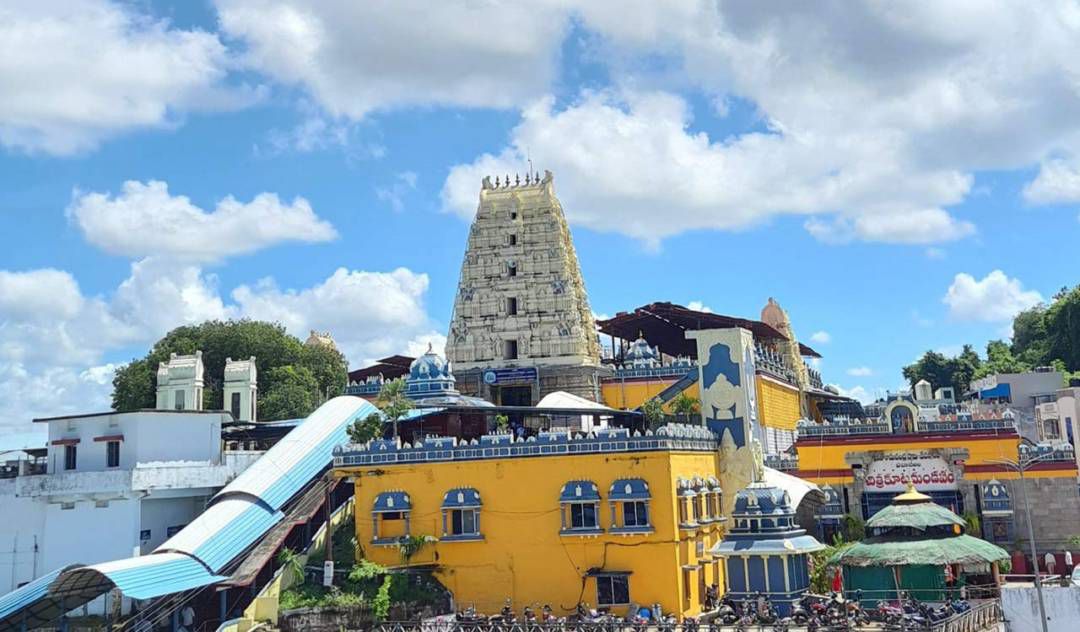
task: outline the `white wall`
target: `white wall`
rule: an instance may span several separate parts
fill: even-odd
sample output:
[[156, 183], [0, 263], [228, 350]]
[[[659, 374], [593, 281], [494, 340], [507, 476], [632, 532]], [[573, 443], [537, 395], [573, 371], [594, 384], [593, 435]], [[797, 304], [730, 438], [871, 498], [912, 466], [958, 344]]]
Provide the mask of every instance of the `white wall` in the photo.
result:
[[[1080, 587], [1043, 586], [1043, 594], [1047, 615], [1049, 632], [1075, 632], [1080, 626]], [[1009, 622], [1008, 629], [1014, 632], [1041, 632], [1037, 594], [1034, 587], [1019, 587], [1007, 586], [1002, 589], [1002, 602], [1004, 615]]]
[[47, 570], [43, 568], [43, 535], [45, 519], [45, 505], [31, 498], [18, 498], [14, 496], [14, 479], [0, 480], [0, 514], [9, 518], [0, 522], [0, 594], [5, 593], [39, 576]]
[[63, 509], [61, 504], [47, 504], [45, 509], [43, 573], [75, 562], [89, 564], [130, 557], [135, 553], [138, 542], [139, 500], [112, 500], [107, 507], [99, 508], [91, 501], [75, 502], [75, 509]]
[[195, 497], [189, 497], [146, 499], [141, 500], [141, 530], [150, 530], [151, 534], [150, 541], [141, 541], [141, 554], [147, 554], [168, 539], [167, 533], [170, 527], [184, 527], [203, 511], [207, 497], [203, 496]]
[[50, 473], [63, 472], [65, 447], [61, 445], [51, 445], [53, 441], [63, 439], [78, 439], [76, 471], [106, 471], [106, 442], [93, 440], [103, 436], [122, 435], [119, 469], [133, 469], [137, 463], [165, 461], [201, 461], [216, 464], [221, 462], [221, 423], [226, 413], [213, 413], [158, 411], [145, 411], [126, 413], [114, 413], [48, 421], [48, 465]]

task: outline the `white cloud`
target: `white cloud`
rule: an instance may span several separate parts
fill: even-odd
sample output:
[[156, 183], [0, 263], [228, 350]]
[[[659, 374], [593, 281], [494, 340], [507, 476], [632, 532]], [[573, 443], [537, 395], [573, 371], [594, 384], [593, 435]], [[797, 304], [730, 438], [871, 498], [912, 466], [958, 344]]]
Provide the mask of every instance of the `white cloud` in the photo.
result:
[[1025, 186], [1023, 194], [1027, 201], [1034, 204], [1049, 204], [1068, 203], [1080, 201], [1080, 166], [1075, 162], [1070, 162], [1062, 160], [1049, 160], [1042, 164], [1036, 178]]
[[818, 331], [813, 333], [810, 337], [810, 341], [819, 344], [827, 344], [831, 342], [831, 336], [828, 332], [824, 331]]
[[272, 279], [265, 279], [252, 286], [242, 285], [231, 292], [237, 311], [245, 317], [282, 322], [295, 335], [306, 336], [309, 329], [329, 330], [353, 366], [357, 366], [374, 359], [416, 348], [414, 343], [426, 346], [427, 341], [438, 342], [442, 335], [435, 331], [423, 303], [429, 284], [428, 275], [401, 268], [387, 273], [350, 270], [339, 268], [323, 282], [302, 290], [281, 290]]
[[860, 385], [848, 389], [836, 384], [831, 385], [836, 388], [840, 395], [854, 399], [863, 404], [868, 404], [874, 402], [875, 398], [867, 389]]
[[300, 86], [332, 115], [359, 119], [372, 112], [399, 107], [435, 105], [510, 108], [541, 95], [553, 80], [559, 47], [568, 24], [566, 10], [546, 2], [523, 3], [501, 2], [432, 3], [410, 0], [395, 2], [391, 6], [376, 2], [309, 3], [296, 0], [217, 0], [221, 29], [246, 45], [245, 63], [285, 84]]
[[847, 369], [847, 375], [854, 377], [867, 377], [873, 375], [874, 373], [872, 369], [868, 367], [864, 366], [860, 366]]
[[230, 107], [245, 103], [251, 98], [222, 86], [230, 63], [226, 49], [215, 33], [173, 28], [166, 22], [138, 13], [132, 5], [100, 0], [65, 0], [58, 2], [8, 0], [0, 6], [0, 136], [0, 146], [65, 155], [92, 148], [102, 140], [133, 129], [175, 125], [185, 110]]
[[1030, 308], [1043, 300], [1041, 294], [1034, 290], [1025, 290], [1021, 282], [1017, 279], [1007, 277], [1001, 270], [994, 270], [980, 280], [976, 280], [972, 275], [965, 273], [957, 273], [942, 300], [948, 306], [950, 317], [963, 321], [1001, 322], [1009, 320], [1020, 311]]
[[945, 249], [934, 247], [930, 247], [925, 250], [925, 255], [928, 259], [937, 260], [944, 260], [947, 256], [947, 252]]
[[701, 301], [693, 300], [695, 301], [691, 301], [687, 304], [687, 308], [691, 310], [709, 313], [714, 312], [711, 308], [707, 306]]
[[444, 208], [469, 219], [476, 211], [478, 186], [484, 174], [514, 172], [527, 158], [554, 171], [565, 210], [571, 222], [598, 230], [619, 232], [639, 239], [654, 247], [665, 237], [696, 229], [742, 230], [779, 215], [848, 214], [827, 221], [814, 219], [807, 227], [813, 235], [826, 240], [831, 232], [839, 242], [853, 238], [896, 243], [927, 243], [961, 238], [973, 232], [972, 224], [955, 219], [936, 205], [959, 203], [970, 188], [970, 177], [949, 169], [916, 172], [892, 160], [875, 139], [854, 140], [842, 137], [791, 137], [778, 128], [765, 132], [755, 132], [720, 141], [690, 130], [690, 111], [683, 99], [668, 93], [584, 92], [578, 101], [559, 111], [550, 97], [527, 106], [505, 149], [452, 168], [442, 191]]
[[114, 365], [104, 361], [111, 355], [140, 351], [172, 328], [206, 320], [244, 317], [282, 322], [293, 335], [304, 338], [310, 329], [329, 330], [354, 366], [394, 353], [420, 353], [430, 341], [437, 350], [446, 346], [441, 327], [428, 316], [424, 303], [429, 281], [427, 275], [402, 268], [386, 273], [338, 269], [326, 279], [308, 288], [282, 289], [270, 278], [234, 289], [228, 299], [222, 296], [216, 277], [196, 266], [155, 258], [132, 262], [130, 274], [108, 297], [84, 296], [72, 275], [58, 270], [0, 271], [0, 403], [0, 434], [25, 429], [30, 417], [108, 409]]
[[245, 254], [283, 242], [292, 241], [311, 243], [334, 240], [338, 235], [332, 225], [316, 216], [307, 200], [298, 197], [286, 205], [274, 193], [260, 193], [251, 202], [243, 203], [230, 196], [220, 201], [211, 213], [194, 205], [186, 196], [170, 194], [166, 182], [152, 180], [145, 183], [126, 181], [120, 194], [76, 192], [67, 214], [81, 230], [88, 241], [109, 253], [131, 257], [162, 256], [202, 262], [219, 260], [232, 255]]
[[388, 203], [395, 212], [400, 212], [404, 210], [404, 197], [416, 189], [417, 173], [410, 171], [406, 171], [397, 174], [392, 184], [388, 186], [376, 188], [376, 195], [379, 200]]

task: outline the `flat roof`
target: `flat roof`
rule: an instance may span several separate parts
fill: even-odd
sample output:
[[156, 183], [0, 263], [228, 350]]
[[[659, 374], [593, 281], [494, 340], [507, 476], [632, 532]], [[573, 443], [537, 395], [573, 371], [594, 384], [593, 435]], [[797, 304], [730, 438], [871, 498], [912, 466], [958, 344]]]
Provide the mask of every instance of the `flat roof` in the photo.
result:
[[114, 415], [119, 415], [141, 413], [196, 414], [223, 414], [231, 416], [230, 411], [220, 410], [185, 410], [163, 409], [141, 409], [133, 411], [111, 411], [49, 417], [32, 418], [32, 423], [40, 423], [63, 420], [73, 420]]

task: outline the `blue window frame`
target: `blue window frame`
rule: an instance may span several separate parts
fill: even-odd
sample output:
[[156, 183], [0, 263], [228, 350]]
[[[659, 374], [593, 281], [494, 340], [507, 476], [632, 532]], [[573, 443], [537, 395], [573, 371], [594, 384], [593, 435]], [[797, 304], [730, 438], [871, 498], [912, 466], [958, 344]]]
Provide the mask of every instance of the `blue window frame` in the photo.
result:
[[479, 492], [473, 488], [456, 488], [450, 490], [445, 494], [442, 506], [443, 516], [443, 540], [458, 541], [478, 540], [482, 539], [480, 528], [480, 513], [482, 505]]
[[650, 519], [649, 503], [651, 496], [647, 482], [642, 479], [618, 479], [612, 483], [609, 492], [608, 499], [611, 505], [611, 533], [647, 533], [653, 531]]
[[599, 523], [599, 506], [600, 498], [597, 486], [592, 481], [582, 480], [568, 481], [563, 487], [559, 498], [561, 506], [561, 533], [568, 535], [583, 534], [593, 534], [602, 532]]

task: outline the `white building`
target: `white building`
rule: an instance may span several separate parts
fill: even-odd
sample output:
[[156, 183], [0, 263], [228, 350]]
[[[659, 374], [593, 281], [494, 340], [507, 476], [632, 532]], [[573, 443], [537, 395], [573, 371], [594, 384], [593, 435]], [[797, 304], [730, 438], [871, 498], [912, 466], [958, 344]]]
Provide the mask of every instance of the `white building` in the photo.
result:
[[[39, 467], [5, 466], [0, 483], [0, 514], [8, 519], [0, 521], [0, 595], [69, 563], [89, 564], [149, 553], [201, 513], [209, 497], [232, 480], [263, 453], [252, 451], [222, 451], [222, 425], [232, 419], [229, 412], [192, 409], [201, 406], [202, 372], [201, 355], [173, 357], [158, 373], [164, 380], [158, 390], [158, 403], [163, 409], [120, 413], [110, 412], [33, 420], [48, 425], [48, 441], [44, 474]], [[254, 365], [239, 367], [234, 382], [245, 412], [254, 413]], [[251, 376], [251, 385], [241, 377]]]

